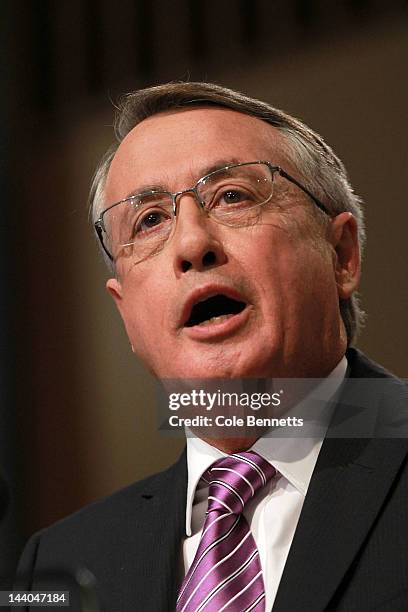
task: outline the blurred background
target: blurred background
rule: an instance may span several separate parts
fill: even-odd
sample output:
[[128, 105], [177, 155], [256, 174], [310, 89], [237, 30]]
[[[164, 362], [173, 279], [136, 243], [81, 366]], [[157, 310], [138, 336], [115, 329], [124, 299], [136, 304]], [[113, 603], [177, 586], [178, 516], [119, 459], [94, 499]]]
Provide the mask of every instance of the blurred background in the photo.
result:
[[282, 2], [271, 0], [2, 0], [0, 4], [2, 70], [1, 211], [1, 228], [0, 470], [10, 489], [8, 508], [0, 485], [0, 561], [1, 584], [7, 585], [24, 541], [34, 532], [96, 499], [168, 465], [179, 453], [183, 442], [157, 433], [153, 381], [135, 360], [115, 309], [104, 289], [106, 273], [96, 247], [87, 212], [88, 186], [98, 160], [112, 140], [113, 102], [124, 92], [170, 80], [210, 80], [265, 100], [296, 115], [321, 133], [345, 162], [353, 185], [365, 201], [368, 236], [361, 292], [368, 320], [357, 346], [403, 378], [408, 376], [406, 349], [408, 342], [407, 208], [408, 8], [407, 0], [289, 0]]

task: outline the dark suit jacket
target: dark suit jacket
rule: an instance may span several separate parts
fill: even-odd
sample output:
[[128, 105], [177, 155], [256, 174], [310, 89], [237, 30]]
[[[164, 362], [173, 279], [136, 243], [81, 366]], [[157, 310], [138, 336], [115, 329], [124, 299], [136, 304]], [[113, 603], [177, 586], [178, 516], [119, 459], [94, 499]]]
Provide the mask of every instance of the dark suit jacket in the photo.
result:
[[[366, 612], [373, 611], [406, 612], [408, 608], [408, 498], [407, 439], [344, 439], [326, 438], [324, 442], [313, 474], [273, 608], [274, 612], [319, 612], [326, 610]], [[76, 586], [63, 581], [64, 575], [71, 576], [81, 568], [87, 568], [95, 577], [95, 591], [104, 612], [160, 612], [174, 610], [180, 563], [181, 541], [185, 532], [186, 460], [184, 453], [178, 462], [166, 471], [131, 486], [82, 510], [32, 537], [26, 547], [19, 566], [20, 586], [34, 589], [46, 584], [51, 588], [72, 588], [73, 609], [80, 610]], [[348, 353], [351, 378], [382, 378], [391, 376], [352, 348]], [[396, 381], [389, 401], [405, 402], [406, 388], [401, 381]], [[57, 582], [49, 582], [50, 574]]]

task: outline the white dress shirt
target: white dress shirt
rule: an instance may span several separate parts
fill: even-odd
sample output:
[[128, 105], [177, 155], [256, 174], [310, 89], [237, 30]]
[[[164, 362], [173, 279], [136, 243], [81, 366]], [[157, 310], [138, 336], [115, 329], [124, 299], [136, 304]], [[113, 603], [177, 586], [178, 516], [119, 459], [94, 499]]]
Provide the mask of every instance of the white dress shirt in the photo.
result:
[[[246, 506], [243, 513], [250, 527], [259, 551], [264, 580], [266, 597], [265, 610], [270, 611], [273, 605], [303, 504], [326, 431], [321, 431], [320, 436], [312, 438], [294, 437], [295, 438], [265, 436], [257, 440], [251, 448], [274, 466], [278, 473]], [[200, 480], [203, 473], [212, 463], [226, 454], [197, 437], [187, 437], [187, 455], [188, 477], [186, 515], [186, 537], [183, 543], [184, 572], [186, 574], [194, 558], [200, 539], [208, 501], [208, 487]], [[326, 379], [319, 385], [318, 393], [320, 410], [334, 406], [333, 397], [339, 390], [347, 369], [347, 361], [345, 356]]]

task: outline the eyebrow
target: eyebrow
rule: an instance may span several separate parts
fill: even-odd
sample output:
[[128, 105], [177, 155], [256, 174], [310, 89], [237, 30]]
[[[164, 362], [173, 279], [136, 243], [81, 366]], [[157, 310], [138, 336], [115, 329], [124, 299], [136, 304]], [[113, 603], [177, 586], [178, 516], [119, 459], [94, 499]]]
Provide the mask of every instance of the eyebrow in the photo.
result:
[[[227, 166], [242, 163], [244, 163], [237, 158], [231, 158], [225, 159], [218, 160], [214, 163], [209, 166], [205, 166], [200, 169], [198, 173], [198, 178], [194, 184], [198, 181], [205, 176], [223, 168]], [[127, 199], [135, 196], [139, 194], [148, 192], [153, 191], [170, 191], [167, 187], [161, 184], [153, 184], [144, 184], [139, 186], [134, 189], [127, 195], [122, 199]]]

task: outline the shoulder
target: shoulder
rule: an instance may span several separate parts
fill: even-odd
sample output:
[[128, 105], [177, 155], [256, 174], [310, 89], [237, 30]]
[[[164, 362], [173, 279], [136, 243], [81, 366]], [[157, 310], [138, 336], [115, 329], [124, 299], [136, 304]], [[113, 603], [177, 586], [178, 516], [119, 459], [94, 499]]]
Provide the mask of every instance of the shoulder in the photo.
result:
[[396, 376], [381, 365], [368, 357], [360, 350], [351, 346], [346, 353], [349, 369], [349, 374], [351, 378], [390, 378], [404, 385], [403, 381]]
[[89, 568], [95, 563], [99, 563], [100, 559], [118, 549], [137, 548], [146, 538], [151, 537], [158, 531], [165, 518], [168, 506], [185, 503], [186, 471], [185, 453], [183, 453], [178, 462], [166, 470], [131, 485], [103, 499], [97, 501], [33, 535], [28, 542], [21, 558], [19, 568], [19, 575], [24, 576], [31, 574], [34, 569], [57, 567], [68, 571], [79, 564]]
[[91, 526], [95, 527], [99, 522], [108, 523], [112, 526], [117, 522], [125, 521], [129, 515], [133, 516], [145, 508], [145, 501], [150, 499], [169, 486], [178, 473], [183, 471], [182, 463], [183, 457], [178, 462], [167, 469], [128, 486], [106, 497], [94, 502], [56, 523], [42, 533], [81, 529], [85, 530]]
[[346, 392], [357, 394], [360, 398], [364, 398], [373, 406], [381, 404], [383, 409], [392, 404], [396, 403], [407, 410], [408, 408], [408, 386], [407, 382], [397, 377], [379, 364], [371, 360], [359, 350], [354, 348], [349, 348], [346, 354], [348, 365], [348, 373], [346, 378], [344, 387]]
[[402, 447], [408, 445], [408, 388], [407, 384], [380, 365], [367, 357], [359, 350], [350, 347], [346, 354], [348, 365], [348, 371], [341, 387], [339, 396], [336, 402], [336, 409], [327, 436], [341, 438], [370, 438], [383, 439], [400, 438]]

